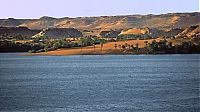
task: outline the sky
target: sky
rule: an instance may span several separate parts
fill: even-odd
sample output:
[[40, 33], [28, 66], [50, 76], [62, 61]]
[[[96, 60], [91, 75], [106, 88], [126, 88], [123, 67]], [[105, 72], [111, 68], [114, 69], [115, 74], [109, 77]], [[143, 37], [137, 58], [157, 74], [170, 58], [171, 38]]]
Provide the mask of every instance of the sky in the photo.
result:
[[43, 16], [49, 16], [58, 18], [63, 17], [73, 17], [94, 16], [99, 16], [120, 15], [124, 15], [143, 14], [141, 15], [148, 14], [160, 14], [176, 12], [199, 12], [200, 0], [1, 0], [0, 9], [0, 17], [1, 19], [12, 18], [39, 18]]

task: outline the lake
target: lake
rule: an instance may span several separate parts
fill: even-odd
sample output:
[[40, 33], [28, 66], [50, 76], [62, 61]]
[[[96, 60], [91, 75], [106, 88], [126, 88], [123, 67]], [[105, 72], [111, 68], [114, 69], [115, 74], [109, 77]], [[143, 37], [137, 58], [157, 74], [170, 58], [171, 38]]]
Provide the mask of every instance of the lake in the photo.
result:
[[93, 112], [109, 112], [113, 111], [118, 112], [166, 112], [164, 111], [173, 112], [196, 112], [200, 110], [200, 95], [199, 97], [200, 80], [199, 76], [200, 72], [200, 55], [195, 54], [173, 55], [88, 55], [66, 56], [22, 56], [17, 53], [2, 53], [0, 56], [0, 111], [4, 111], [9, 112], [14, 111], [59, 111], [80, 112], [84, 111]]

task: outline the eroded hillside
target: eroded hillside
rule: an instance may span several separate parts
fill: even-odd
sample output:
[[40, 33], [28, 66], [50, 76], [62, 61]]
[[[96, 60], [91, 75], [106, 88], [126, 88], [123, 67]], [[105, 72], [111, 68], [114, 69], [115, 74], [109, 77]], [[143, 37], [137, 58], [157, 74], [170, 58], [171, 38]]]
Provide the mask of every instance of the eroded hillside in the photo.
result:
[[200, 23], [200, 15], [199, 11], [194, 13], [173, 13], [157, 15], [151, 15], [153, 14], [147, 15], [136, 15], [116, 16], [111, 16], [91, 17], [84, 17], [70, 18], [66, 17], [62, 18], [54, 18], [45, 16], [40, 18], [41, 19], [16, 19], [12, 18], [8, 19], [1, 19], [0, 22], [0, 26], [3, 27], [19, 27], [19, 26], [23, 27], [27, 27], [31, 29], [35, 29], [54, 28], [75, 28], [81, 30], [87, 29], [90, 30], [106, 30], [117, 29], [138, 28], [144, 28], [146, 27], [151, 28], [155, 28], [159, 29], [166, 30], [177, 28], [183, 29], [190, 26], [195, 25], [199, 25]]

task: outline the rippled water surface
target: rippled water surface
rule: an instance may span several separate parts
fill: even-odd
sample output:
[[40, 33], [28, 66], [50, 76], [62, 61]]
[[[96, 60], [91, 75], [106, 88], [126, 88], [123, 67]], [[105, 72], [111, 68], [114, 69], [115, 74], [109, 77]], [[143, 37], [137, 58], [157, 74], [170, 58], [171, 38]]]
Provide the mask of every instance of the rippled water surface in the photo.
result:
[[199, 79], [200, 64], [199, 60], [200, 55], [102, 55], [104, 56], [96, 55], [70, 56], [21, 56], [17, 54], [6, 53], [4, 54], [0, 54], [0, 111], [62, 111], [79, 112], [83, 111], [96, 112], [108, 112], [112, 111], [123, 112], [162, 112], [166, 111], [171, 112], [198, 112], [200, 109], [199, 87], [200, 77]]

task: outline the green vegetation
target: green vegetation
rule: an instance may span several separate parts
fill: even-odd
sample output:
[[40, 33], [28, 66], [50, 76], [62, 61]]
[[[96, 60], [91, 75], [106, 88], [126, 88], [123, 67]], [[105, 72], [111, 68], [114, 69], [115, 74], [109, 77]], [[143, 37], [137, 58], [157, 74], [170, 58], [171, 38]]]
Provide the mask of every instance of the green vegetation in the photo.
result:
[[128, 40], [139, 39], [143, 40], [144, 39], [151, 39], [152, 37], [148, 34], [137, 35], [131, 34], [125, 34], [117, 36], [117, 40]]
[[27, 52], [32, 53], [45, 52], [54, 50], [62, 48], [70, 48], [81, 47], [90, 46], [94, 46], [95, 49], [95, 45], [100, 44], [101, 44], [103, 48], [103, 44], [107, 42], [106, 40], [101, 38], [95, 37], [85, 37], [81, 38], [76, 41], [71, 41], [71, 40], [67, 38], [59, 39], [48, 39], [48, 37], [40, 37], [36, 38], [31, 38], [31, 42], [29, 37], [29, 42], [28, 39], [27, 38], [23, 38], [23, 41], [26, 40], [27, 40], [26, 42], [16, 42], [16, 39], [10, 38], [12, 39], [5, 38], [0, 41], [0, 52]]
[[[0, 43], [0, 52], [27, 52], [32, 53], [45, 52], [54, 50], [62, 48], [76, 48], [80, 47], [93, 46], [95, 52], [96, 45], [100, 44], [102, 50], [103, 45], [107, 42], [112, 42], [130, 40], [138, 39], [140, 40], [152, 38], [150, 36], [146, 35], [121, 35], [116, 38], [102, 38], [94, 36], [88, 36], [80, 38], [71, 38], [55, 39], [51, 39], [45, 36], [34, 38], [33, 38], [17, 35], [16, 37], [4, 36], [1, 38]], [[150, 43], [147, 41], [144, 42], [144, 46], [143, 48], [139, 48], [139, 44], [129, 44], [125, 43], [124, 45], [115, 44], [114, 47], [115, 50], [120, 49], [120, 51], [125, 52], [131, 52], [134, 54], [164, 54], [185, 53], [200, 53], [200, 39], [198, 38], [189, 39], [185, 39], [177, 43], [172, 41], [178, 41], [175, 39], [171, 39], [167, 41], [166, 39], [162, 38], [158, 43], [155, 39]]]
[[39, 50], [43, 48], [43, 45], [42, 45], [35, 43], [20, 43], [11, 41], [3, 40], [5, 41], [0, 41], [0, 52], [28, 52], [30, 50], [35, 50], [35, 51]]
[[[134, 54], [187, 54], [200, 53], [200, 45], [199, 41], [184, 41], [179, 44], [177, 44], [173, 45], [173, 43], [164, 39], [165, 40], [161, 40], [158, 42], [155, 41], [157, 40], [154, 40], [150, 43], [147, 42], [149, 41], [144, 41], [145, 47], [141, 48], [139, 48], [139, 44], [132, 45], [128, 45], [126, 42], [124, 45], [118, 45], [119, 49], [122, 49], [123, 52], [132, 52]], [[114, 47], [115, 49], [117, 48], [117, 44], [116, 43]]]

